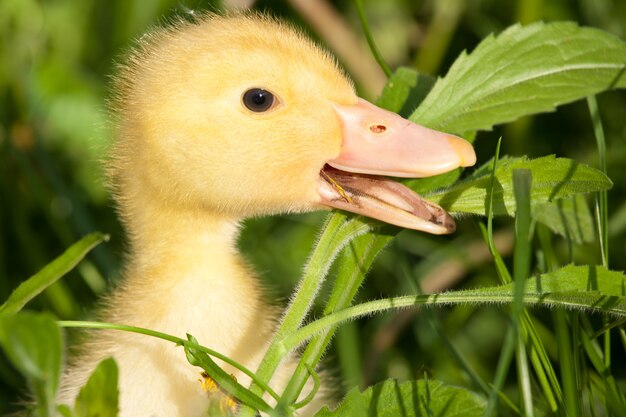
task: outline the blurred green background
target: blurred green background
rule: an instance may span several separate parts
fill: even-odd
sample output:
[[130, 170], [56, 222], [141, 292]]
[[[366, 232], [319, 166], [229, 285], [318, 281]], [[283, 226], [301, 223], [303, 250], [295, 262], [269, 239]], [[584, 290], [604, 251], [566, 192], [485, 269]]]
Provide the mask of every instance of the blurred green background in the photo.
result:
[[[0, 301], [7, 298], [12, 289], [89, 231], [111, 233], [111, 241], [95, 249], [77, 269], [30, 304], [29, 308], [50, 310], [60, 318], [74, 319], [92, 316], [95, 299], [114, 283], [124, 251], [124, 237], [102, 177], [101, 161], [110, 142], [106, 104], [110, 78], [115, 72], [115, 62], [148, 27], [166, 22], [168, 16], [249, 4], [293, 22], [334, 51], [364, 97], [374, 100], [386, 80], [367, 49], [353, 1], [265, 1], [249, 2], [89, 0], [0, 0]], [[507, 320], [506, 312], [496, 308], [459, 307], [418, 312], [412, 311], [379, 316], [347, 325], [341, 330], [328, 357], [328, 366], [338, 377], [338, 392], [356, 385], [365, 386], [385, 377], [416, 378], [428, 373], [439, 379], [473, 388], [442, 340], [453, 343], [485, 379], [491, 380]], [[407, 65], [433, 75], [444, 73], [462, 49], [470, 50], [484, 37], [517, 22], [568, 20], [603, 29], [626, 39], [626, 2], [622, 0], [535, 0], [513, 1], [491, 0], [369, 0], [364, 2], [371, 28], [382, 54], [392, 67]], [[404, 230], [380, 257], [359, 297], [369, 299], [415, 291], [418, 285], [427, 292], [456, 287], [496, 284], [493, 266], [472, 218], [462, 220], [457, 235], [436, 238]], [[525, 118], [477, 137], [476, 146], [482, 163], [492, 156], [498, 136], [503, 136], [503, 154], [538, 156], [556, 153], [597, 167], [597, 152], [586, 103], [579, 102], [562, 107], [555, 113]], [[278, 305], [287, 299], [298, 277], [325, 213], [248, 220], [240, 245], [267, 284]], [[608, 171], [615, 185], [610, 194], [611, 269], [626, 270], [626, 169], [626, 94], [622, 91], [601, 94], [599, 103], [608, 142]], [[12, 410], [25, 384], [4, 358], [0, 356], [0, 415]], [[503, 255], [512, 252], [511, 220], [498, 220], [497, 239]], [[573, 249], [576, 263], [599, 262], [598, 244], [592, 243]], [[547, 323], [541, 332], [550, 354], [556, 355], [548, 312], [537, 311], [538, 321]], [[624, 381], [624, 357], [614, 359], [614, 373]], [[568, 258], [566, 242], [558, 242], [564, 264]]]

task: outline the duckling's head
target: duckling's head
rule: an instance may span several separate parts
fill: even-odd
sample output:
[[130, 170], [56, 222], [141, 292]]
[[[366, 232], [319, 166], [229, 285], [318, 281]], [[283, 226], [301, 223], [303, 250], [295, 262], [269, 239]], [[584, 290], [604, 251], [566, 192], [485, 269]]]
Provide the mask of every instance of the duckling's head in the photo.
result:
[[334, 59], [297, 31], [266, 16], [240, 14], [228, 16], [207, 15], [193, 22], [181, 22], [144, 36], [117, 77], [117, 96], [115, 101], [118, 140], [113, 149], [111, 172], [123, 215], [128, 220], [146, 205], [176, 210], [194, 209], [234, 219], [262, 214], [310, 210], [326, 205], [372, 216], [398, 225], [440, 233], [453, 231], [454, 223], [441, 208], [421, 201], [418, 196], [396, 183], [372, 175], [389, 175], [415, 177], [432, 175], [475, 163], [472, 147], [461, 139], [420, 127], [357, 98], [352, 84], [338, 68]]

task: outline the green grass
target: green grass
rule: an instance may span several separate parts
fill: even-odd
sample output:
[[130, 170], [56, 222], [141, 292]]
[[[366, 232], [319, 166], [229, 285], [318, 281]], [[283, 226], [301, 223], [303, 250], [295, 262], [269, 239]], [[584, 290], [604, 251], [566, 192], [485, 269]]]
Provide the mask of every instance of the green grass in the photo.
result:
[[[454, 237], [435, 237], [378, 225], [342, 214], [332, 214], [323, 226], [321, 213], [249, 220], [239, 245], [270, 287], [292, 302], [260, 370], [246, 370], [258, 383], [251, 388], [232, 383], [210, 360], [220, 354], [175, 335], [88, 322], [96, 297], [115, 282], [124, 250], [123, 236], [105, 188], [98, 161], [109, 138], [103, 104], [114, 61], [136, 37], [165, 15], [180, 13], [179, 2], [160, 1], [147, 8], [132, 2], [61, 1], [51, 5], [25, 0], [0, 2], [0, 303], [0, 342], [0, 415], [17, 410], [16, 400], [30, 386], [41, 400], [39, 415], [52, 415], [54, 381], [42, 377], [41, 369], [58, 372], [59, 355], [38, 356], [37, 345], [57, 338], [53, 324], [137, 331], [185, 346], [179, 348], [246, 405], [267, 409], [259, 394], [270, 391], [283, 414], [301, 406], [297, 401], [307, 380], [317, 378], [315, 365], [342, 370], [346, 382], [337, 388], [338, 399], [349, 393], [343, 407], [354, 414], [377, 398], [394, 411], [393, 391], [423, 408], [423, 415], [445, 415], [453, 406], [467, 407], [469, 415], [622, 416], [626, 407], [626, 343], [624, 300], [619, 288], [625, 270], [624, 197], [626, 189], [625, 95], [623, 90], [602, 92], [610, 83], [587, 73], [580, 80], [596, 90], [575, 90], [576, 74], [562, 79], [551, 88], [515, 83], [521, 89], [494, 97], [464, 87], [524, 76], [532, 61], [483, 80], [480, 75], [523, 50], [523, 42], [494, 60], [498, 42], [487, 43], [489, 53], [462, 61], [459, 68], [472, 68], [469, 81], [460, 71], [435, 88], [419, 109], [433, 80], [410, 69], [394, 72], [400, 64], [444, 75], [464, 48], [471, 52], [483, 38], [518, 22], [571, 20], [626, 39], [626, 5], [608, 0], [544, 5], [533, 0], [515, 4], [444, 2], [453, 6], [454, 16], [446, 16], [439, 2], [335, 2], [341, 17], [363, 41], [362, 59], [376, 60], [393, 81], [378, 102], [423, 123], [473, 139], [480, 167], [459, 175], [406, 183], [455, 212], [460, 228]], [[113, 387], [117, 372], [106, 362], [96, 375], [73, 411], [92, 403], [93, 411], [114, 415], [116, 407], [99, 408], [97, 395], [115, 395]], [[284, 392], [273, 392], [265, 385], [283, 354], [297, 346], [304, 346], [301, 362]], [[259, 6], [306, 26], [308, 21], [283, 2], [257, 2]], [[92, 249], [103, 237], [95, 234], [72, 247], [82, 236], [98, 231], [111, 235], [111, 240]], [[496, 116], [480, 107], [490, 103], [513, 112]], [[446, 293], [434, 296], [419, 289], [437, 287], [446, 278]], [[539, 272], [550, 293], [530, 288]], [[543, 107], [533, 101], [537, 91], [552, 95]], [[31, 361], [15, 354], [19, 346], [41, 361]], [[550, 106], [573, 101], [550, 114], [539, 114]], [[462, 399], [449, 405], [437, 403], [448, 395]], [[46, 313], [31, 320], [21, 309]], [[594, 214], [589, 210], [590, 192], [596, 193]], [[560, 159], [534, 159], [555, 153]], [[504, 243], [502, 237], [515, 240], [512, 248]], [[603, 34], [585, 32], [592, 41]], [[388, 378], [398, 378], [406, 384], [392, 384]], [[545, 64], [558, 55], [546, 53]], [[562, 30], [579, 30], [560, 26], [550, 36]]]

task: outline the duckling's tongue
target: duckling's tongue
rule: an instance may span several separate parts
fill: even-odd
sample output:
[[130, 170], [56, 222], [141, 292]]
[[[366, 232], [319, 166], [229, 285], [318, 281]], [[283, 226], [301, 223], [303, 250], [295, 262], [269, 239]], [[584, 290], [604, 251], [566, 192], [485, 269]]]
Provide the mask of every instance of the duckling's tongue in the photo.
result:
[[334, 105], [341, 124], [343, 142], [340, 155], [329, 161], [320, 173], [318, 192], [324, 205], [360, 214], [402, 227], [438, 234], [452, 233], [455, 229], [455, 222], [441, 207], [426, 201], [405, 186], [380, 176], [388, 176], [417, 178], [437, 175], [459, 167], [472, 166], [476, 161], [476, 156], [472, 147], [468, 142], [458, 137], [421, 126], [359, 98], [355, 105]]
[[338, 170], [326, 165], [321, 172], [318, 184], [318, 192], [322, 199], [322, 204], [335, 208], [367, 216], [391, 224], [406, 228], [419, 230], [434, 234], [445, 234], [454, 232], [456, 228], [454, 220], [446, 211], [437, 205], [423, 199], [413, 191], [401, 184], [386, 178], [352, 173]]

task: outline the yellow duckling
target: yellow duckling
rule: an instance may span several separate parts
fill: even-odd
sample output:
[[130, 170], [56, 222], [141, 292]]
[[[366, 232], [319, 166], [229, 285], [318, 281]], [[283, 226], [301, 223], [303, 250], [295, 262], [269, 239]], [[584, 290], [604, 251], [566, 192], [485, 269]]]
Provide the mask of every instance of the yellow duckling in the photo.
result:
[[[246, 217], [333, 207], [370, 216], [393, 224], [438, 234], [454, 231], [454, 221], [440, 208], [424, 201], [407, 188], [376, 175], [415, 177], [429, 176], [475, 163], [475, 154], [468, 142], [453, 136], [423, 128], [358, 98], [352, 84], [338, 68], [334, 59], [291, 27], [264, 16], [239, 14], [227, 16], [207, 15], [193, 22], [181, 22], [143, 36], [116, 79], [116, 137], [109, 168], [121, 216], [130, 238], [129, 253], [122, 284], [115, 290], [103, 314], [103, 320], [153, 329], [178, 336], [193, 334], [200, 343], [218, 351], [255, 371], [271, 337], [279, 313], [263, 301], [261, 285], [235, 248], [240, 223]], [[208, 402], [197, 369], [188, 364], [181, 349], [167, 342], [135, 334], [116, 332], [97, 332], [64, 378], [61, 400], [71, 402], [97, 362], [112, 355], [120, 368], [120, 416], [205, 416]], [[295, 359], [287, 357], [270, 384], [279, 392], [294, 368]], [[225, 370], [245, 384], [248, 379], [232, 369]]]

